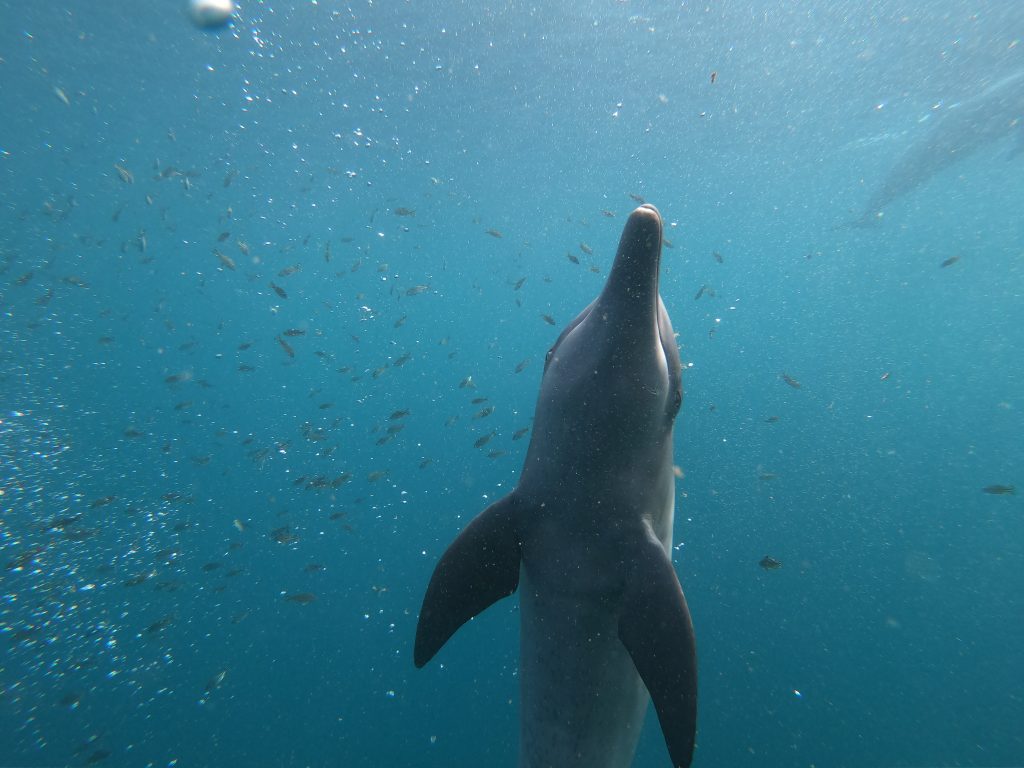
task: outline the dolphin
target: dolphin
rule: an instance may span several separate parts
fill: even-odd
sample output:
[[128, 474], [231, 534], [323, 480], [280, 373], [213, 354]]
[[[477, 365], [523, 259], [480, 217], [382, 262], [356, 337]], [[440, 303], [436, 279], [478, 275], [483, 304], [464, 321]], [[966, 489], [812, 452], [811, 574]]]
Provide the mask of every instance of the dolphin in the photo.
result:
[[696, 647], [690, 612], [670, 558], [674, 511], [673, 424], [682, 402], [680, 356], [670, 320], [658, 291], [663, 219], [655, 207], [645, 204], [632, 212], [623, 230], [612, 270], [600, 295], [567, 326], [547, 354], [527, 456], [516, 488], [475, 517], [450, 545], [437, 564], [424, 596], [415, 638], [414, 665], [424, 667], [463, 623], [520, 588], [520, 768], [624, 768], [631, 765], [649, 700], [653, 700], [673, 767], [690, 766], [696, 734]]
[[851, 223], [856, 227], [867, 227], [879, 222], [886, 206], [929, 180], [940, 171], [973, 154], [981, 148], [1016, 132], [1018, 143], [1011, 151], [1009, 157], [1015, 156], [1024, 146], [1024, 72], [1018, 72], [993, 84], [971, 99], [950, 107], [941, 114], [924, 137], [910, 146], [888, 173], [883, 182], [867, 202], [859, 219]]

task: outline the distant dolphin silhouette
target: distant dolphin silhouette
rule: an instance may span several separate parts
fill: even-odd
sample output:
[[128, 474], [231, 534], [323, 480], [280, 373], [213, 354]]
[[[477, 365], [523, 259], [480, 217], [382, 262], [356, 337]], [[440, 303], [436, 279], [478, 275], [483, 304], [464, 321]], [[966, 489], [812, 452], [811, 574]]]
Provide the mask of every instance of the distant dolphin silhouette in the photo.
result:
[[658, 292], [663, 220], [652, 205], [638, 207], [627, 220], [610, 275], [600, 295], [565, 329], [547, 355], [530, 445], [517, 487], [471, 521], [439, 560], [427, 589], [417, 627], [414, 656], [416, 667], [425, 666], [460, 626], [498, 600], [520, 589], [520, 667], [521, 705], [519, 764], [521, 768], [626, 768], [632, 761], [651, 694], [673, 766], [690, 766], [696, 731], [696, 649], [690, 614], [670, 558], [674, 509], [673, 424], [682, 400], [680, 358], [671, 323]]
[[891, 169], [882, 184], [868, 201], [860, 218], [850, 224], [859, 227], [870, 226], [879, 222], [887, 205], [926, 182], [937, 173], [985, 146], [1017, 131], [1018, 143], [1011, 152], [1012, 157], [1024, 148], [1024, 72], [1020, 72], [995, 83], [973, 98], [947, 109], [941, 114], [923, 139], [909, 147], [903, 156]]

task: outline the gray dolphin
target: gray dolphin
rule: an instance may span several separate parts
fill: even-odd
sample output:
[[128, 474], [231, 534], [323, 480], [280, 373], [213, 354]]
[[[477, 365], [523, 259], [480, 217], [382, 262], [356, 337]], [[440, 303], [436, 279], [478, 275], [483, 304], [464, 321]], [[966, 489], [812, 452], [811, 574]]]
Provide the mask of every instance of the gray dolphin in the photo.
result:
[[885, 207], [895, 199], [904, 195], [926, 182], [939, 172], [974, 153], [982, 147], [1015, 133], [1019, 141], [1010, 156], [1016, 155], [1024, 146], [1024, 72], [1019, 72], [995, 83], [971, 99], [950, 107], [941, 114], [924, 137], [912, 145], [890, 170], [881, 185], [868, 201], [861, 216], [851, 225], [861, 227], [877, 224]]
[[632, 762], [650, 694], [656, 708], [673, 767], [690, 766], [696, 731], [696, 648], [690, 613], [670, 558], [674, 511], [673, 424], [682, 402], [680, 358], [671, 323], [658, 292], [663, 220], [652, 205], [635, 209], [624, 227], [613, 268], [600, 295], [563, 331], [547, 355], [530, 444], [517, 487], [482, 512], [457, 537], [438, 562], [425, 595], [416, 634], [414, 660], [417, 667], [425, 666], [460, 626], [498, 600], [520, 589], [520, 668], [521, 703], [519, 764], [521, 768], [623, 768]]

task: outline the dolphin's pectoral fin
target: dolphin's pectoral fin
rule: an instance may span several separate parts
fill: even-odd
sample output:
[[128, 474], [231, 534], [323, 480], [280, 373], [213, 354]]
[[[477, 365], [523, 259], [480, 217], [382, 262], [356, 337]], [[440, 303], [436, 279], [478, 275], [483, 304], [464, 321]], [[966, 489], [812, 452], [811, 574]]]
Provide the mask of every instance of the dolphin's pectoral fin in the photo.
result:
[[690, 765], [695, 742], [696, 725], [697, 673], [695, 637], [686, 601], [669, 557], [655, 540], [651, 539], [642, 555], [638, 557], [624, 595], [623, 609], [619, 620], [619, 636], [650, 694], [658, 716], [672, 763], [677, 768], [685, 768]]
[[513, 495], [509, 494], [480, 513], [454, 540], [436, 566], [425, 595], [418, 622], [414, 650], [414, 661], [417, 668], [423, 667], [464, 623], [497, 601], [514, 593], [518, 586], [520, 569], [521, 547], [516, 521], [518, 503]]

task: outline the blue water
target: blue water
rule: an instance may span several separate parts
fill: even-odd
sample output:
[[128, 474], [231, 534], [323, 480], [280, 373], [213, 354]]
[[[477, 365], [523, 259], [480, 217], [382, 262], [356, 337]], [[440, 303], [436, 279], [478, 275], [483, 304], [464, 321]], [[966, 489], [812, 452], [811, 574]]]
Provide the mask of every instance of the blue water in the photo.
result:
[[[511, 436], [530, 422], [546, 348], [601, 287], [634, 194], [657, 205], [667, 221], [661, 292], [680, 338], [686, 396], [677, 429], [676, 567], [693, 613], [701, 665], [697, 766], [1005, 766], [1024, 765], [1024, 494], [983, 493], [992, 484], [1024, 486], [1024, 173], [1011, 138], [983, 148], [891, 203], [880, 227], [847, 228], [902, 152], [926, 135], [943, 111], [1024, 67], [1023, 12], [1013, 3], [590, 2], [540, 4], [244, 1], [231, 28], [211, 33], [192, 26], [180, 1], [0, 3], [0, 765], [512, 766], [516, 764], [518, 615], [514, 597], [467, 625], [424, 671], [412, 667], [412, 639], [423, 590], [440, 552], [474, 514], [513, 487], [529, 440]], [[656, 719], [650, 714], [635, 765], [669, 765]], [[784, 564], [771, 572], [757, 566], [767, 553]]]

